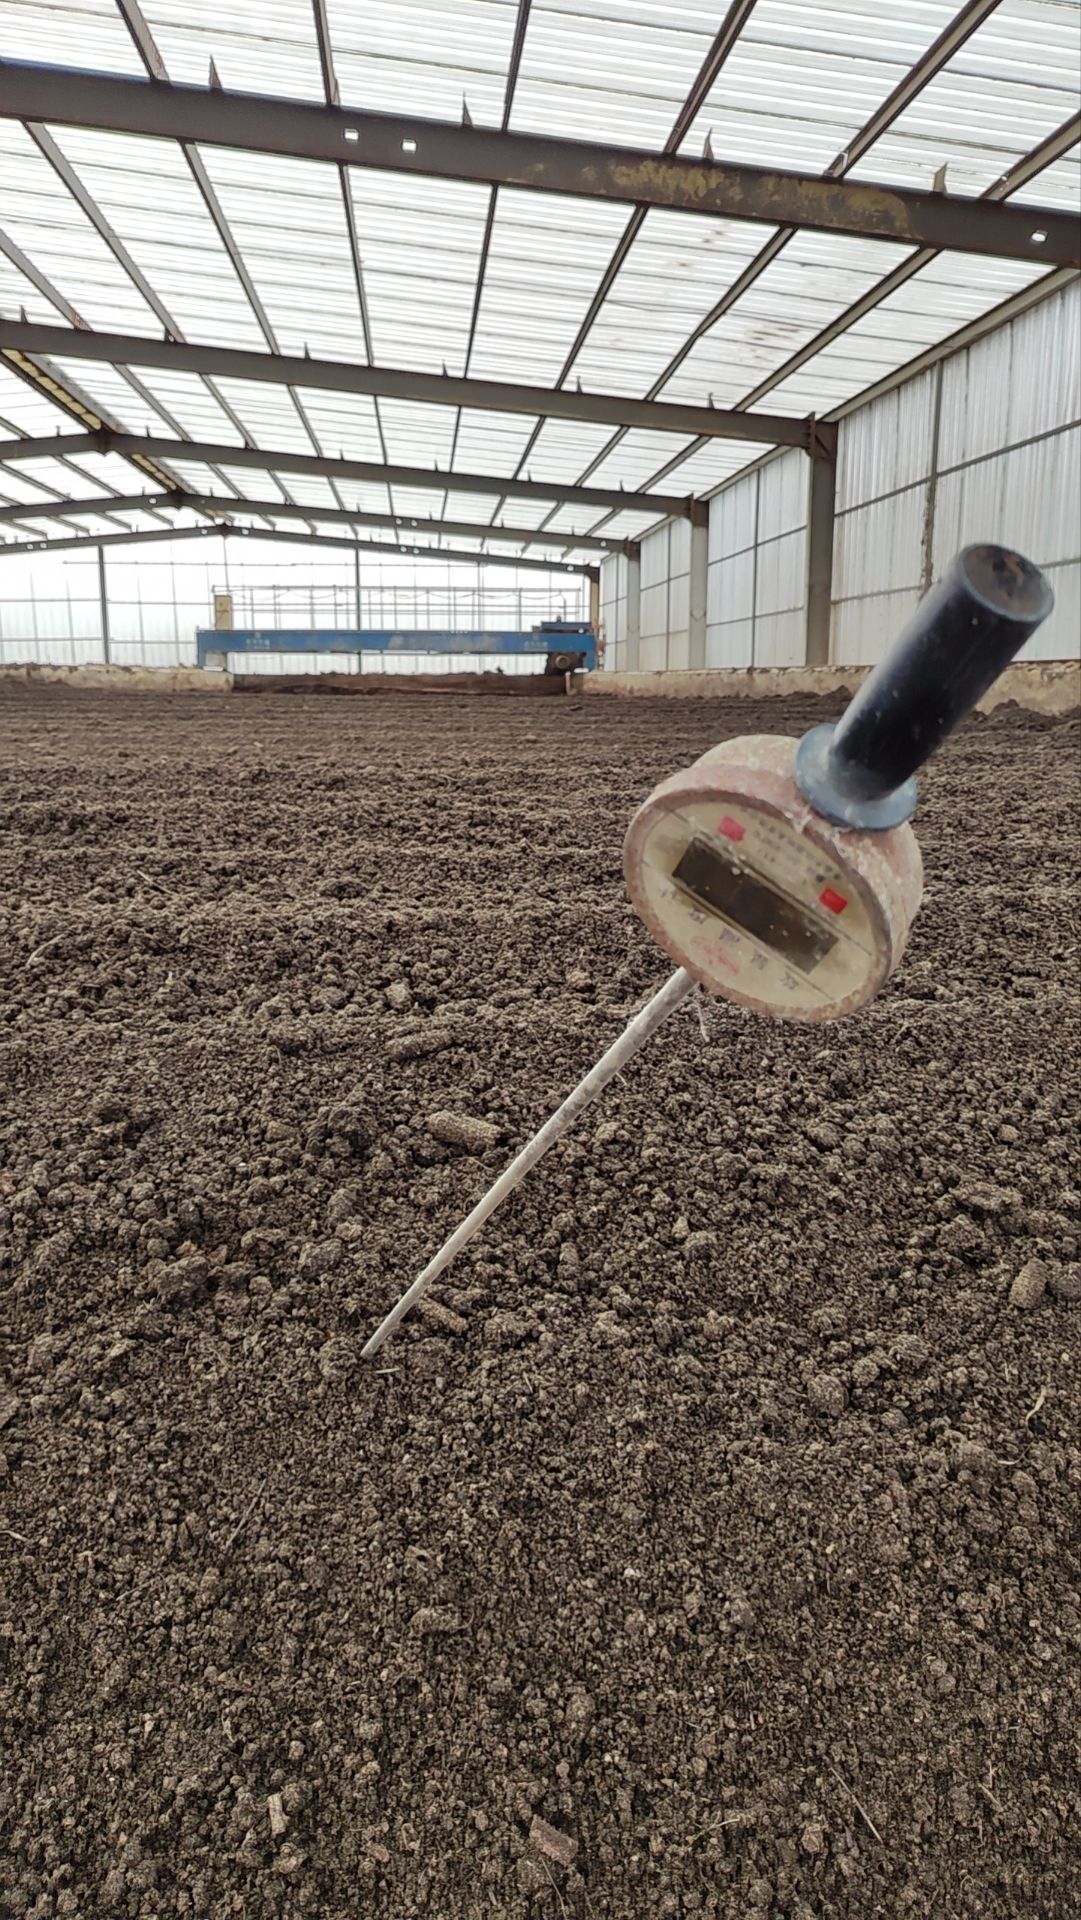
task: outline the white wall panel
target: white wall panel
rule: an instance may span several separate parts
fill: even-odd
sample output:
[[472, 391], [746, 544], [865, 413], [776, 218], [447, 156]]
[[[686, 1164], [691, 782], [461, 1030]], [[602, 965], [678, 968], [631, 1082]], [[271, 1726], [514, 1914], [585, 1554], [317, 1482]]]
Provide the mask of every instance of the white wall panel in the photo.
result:
[[688, 573], [690, 568], [691, 534], [690, 521], [684, 517], [671, 523], [669, 529], [669, 571], [672, 576]]
[[689, 625], [690, 583], [689, 574], [684, 573], [669, 582], [668, 623], [668, 667], [674, 670], [686, 669], [690, 664], [690, 640]]
[[1011, 446], [1081, 417], [1081, 284], [1077, 283], [944, 363], [939, 458], [939, 468], [947, 468], [1002, 447]]
[[1078, 517], [1081, 494], [1081, 428], [1074, 428], [942, 476], [936, 504], [934, 562], [936, 575], [958, 548], [972, 541], [989, 540], [1013, 545], [1040, 564], [1081, 558], [1081, 524]]
[[1053, 565], [1048, 569], [1056, 598], [1054, 611], [1024, 649], [1021, 658], [1053, 660], [1077, 655], [1081, 641], [1081, 563]]
[[643, 640], [667, 636], [667, 606], [668, 584], [666, 580], [652, 586], [642, 586], [640, 598], [640, 629]]
[[927, 490], [925, 484], [845, 513], [836, 521], [834, 587], [834, 600], [843, 600], [903, 588], [919, 588]]
[[748, 620], [753, 612], [755, 559], [753, 549], [715, 562], [708, 569], [707, 621], [711, 624]]
[[0, 639], [0, 665], [25, 665], [30, 664], [71, 666], [101, 662], [102, 656], [100, 639], [74, 639], [70, 637], [48, 637], [44, 638]]
[[760, 542], [805, 526], [807, 515], [807, 459], [801, 451], [792, 450], [765, 465], [759, 472], [758, 538]]
[[880, 659], [888, 646], [918, 604], [920, 597], [918, 590], [911, 589], [864, 598], [852, 599], [835, 605], [833, 611], [831, 656], [834, 664], [841, 666], [870, 664]]
[[840, 424], [837, 471], [837, 511], [841, 513], [926, 477], [930, 470], [936, 370], [932, 369], [845, 418]]
[[711, 561], [751, 548], [754, 544], [756, 535], [758, 472], [733, 483], [710, 500], [709, 557]]
[[770, 614], [803, 608], [805, 593], [805, 530], [801, 528], [759, 547], [756, 582], [755, 615]]
[[[1075, 658], [1081, 646], [1081, 626], [1076, 599], [1081, 543], [1081, 333], [1081, 282], [1073, 286], [839, 423], [838, 508], [834, 572], [833, 656], [840, 665], [874, 661], [881, 653], [931, 577], [937, 577], [960, 546], [985, 539], [1017, 547], [1051, 572], [1057, 609], [1025, 650], [1023, 658]], [[925, 521], [933, 514], [931, 576], [925, 576]], [[937, 450], [935, 443], [935, 394], [941, 384]]]
[[752, 662], [753, 627], [750, 619], [719, 625], [710, 625], [707, 629], [706, 665], [711, 668], [747, 668]]
[[669, 529], [667, 524], [641, 541], [641, 581], [643, 590], [657, 585], [667, 580], [669, 569]]
[[804, 656], [804, 610], [800, 607], [781, 612], [760, 614], [756, 617], [754, 635], [754, 666], [759, 667], [782, 667], [802, 664]]
[[626, 665], [627, 561], [625, 554], [603, 559], [601, 564], [600, 593], [601, 636], [604, 642], [602, 663], [605, 670], [619, 671]]

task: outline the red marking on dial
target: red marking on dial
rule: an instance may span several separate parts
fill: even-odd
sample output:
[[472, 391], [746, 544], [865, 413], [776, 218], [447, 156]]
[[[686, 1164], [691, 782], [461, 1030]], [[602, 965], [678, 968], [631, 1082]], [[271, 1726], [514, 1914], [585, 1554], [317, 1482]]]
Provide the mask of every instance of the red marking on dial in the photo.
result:
[[717, 830], [719, 834], [735, 842], [740, 842], [745, 835], [745, 828], [741, 823], [727, 815], [721, 819]]
[[832, 888], [828, 886], [822, 890], [819, 896], [820, 903], [832, 913], [839, 915], [846, 909], [848, 903], [847, 899]]

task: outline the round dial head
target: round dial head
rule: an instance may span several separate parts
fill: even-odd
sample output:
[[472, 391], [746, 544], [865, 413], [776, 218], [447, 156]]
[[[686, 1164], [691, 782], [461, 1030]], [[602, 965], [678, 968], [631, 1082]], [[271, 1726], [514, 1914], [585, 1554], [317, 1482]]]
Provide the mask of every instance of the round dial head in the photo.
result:
[[707, 987], [722, 996], [781, 1019], [826, 1020], [850, 1013], [874, 996], [896, 965], [920, 897], [921, 871], [916, 841], [907, 826], [881, 834], [845, 832], [814, 815], [791, 778], [796, 741], [765, 735], [725, 744], [659, 787], [631, 822], [624, 855], [628, 882], [634, 905], [660, 945]]

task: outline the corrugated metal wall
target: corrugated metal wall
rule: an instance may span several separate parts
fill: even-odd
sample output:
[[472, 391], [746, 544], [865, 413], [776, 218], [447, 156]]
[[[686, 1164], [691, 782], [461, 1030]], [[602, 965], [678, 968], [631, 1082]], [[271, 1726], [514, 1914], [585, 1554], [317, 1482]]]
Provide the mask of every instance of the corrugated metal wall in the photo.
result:
[[[841, 665], [874, 663], [956, 549], [981, 538], [1015, 545], [1049, 571], [1056, 593], [1056, 611], [1025, 650], [1023, 659], [1076, 658], [1081, 647], [1081, 281], [840, 421], [830, 659]], [[788, 452], [729, 484], [710, 500], [706, 660], [709, 667], [794, 666], [804, 660], [807, 462], [799, 452]], [[689, 533], [684, 522], [659, 530], [642, 543], [642, 668], [677, 667], [687, 664], [687, 628], [677, 631], [687, 567], [673, 565], [676, 525], [684, 530], [678, 552], [689, 554]]]
[[875, 661], [912, 607], [959, 547], [984, 538], [1015, 545], [1049, 571], [1056, 593], [1056, 610], [1023, 652], [1026, 659], [1076, 658], [1081, 638], [1081, 286], [1076, 284], [841, 422], [834, 576], [833, 657], [840, 665]]
[[626, 557], [620, 554], [603, 565], [601, 573], [601, 637], [604, 643], [604, 664], [609, 670], [622, 671], [627, 665], [627, 598], [628, 564]]
[[670, 521], [641, 541], [640, 669], [685, 668], [689, 662], [690, 555], [690, 526], [687, 520]]

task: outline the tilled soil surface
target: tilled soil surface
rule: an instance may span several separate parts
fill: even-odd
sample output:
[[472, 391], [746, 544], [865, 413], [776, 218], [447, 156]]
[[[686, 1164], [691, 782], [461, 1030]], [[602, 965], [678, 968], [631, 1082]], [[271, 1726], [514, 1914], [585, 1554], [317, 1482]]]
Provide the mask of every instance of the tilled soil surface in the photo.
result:
[[5, 1102], [0, 1127], [0, 1915], [381, 1920], [906, 1920], [1073, 1919], [1080, 1898], [1069, 1824], [1077, 1793], [1078, 1197], [1071, 1131], [1077, 1108], [1076, 724], [1003, 711], [970, 725], [926, 774], [920, 819], [928, 892], [903, 971], [870, 1010], [836, 1028], [781, 1028], [711, 1005], [684, 1009], [486, 1230], [372, 1365], [358, 1351], [378, 1318], [493, 1176], [668, 971], [625, 903], [619, 853], [627, 817], [654, 781], [733, 732], [800, 732], [824, 714], [816, 703], [90, 695], [20, 688], [0, 697], [0, 1054]]

